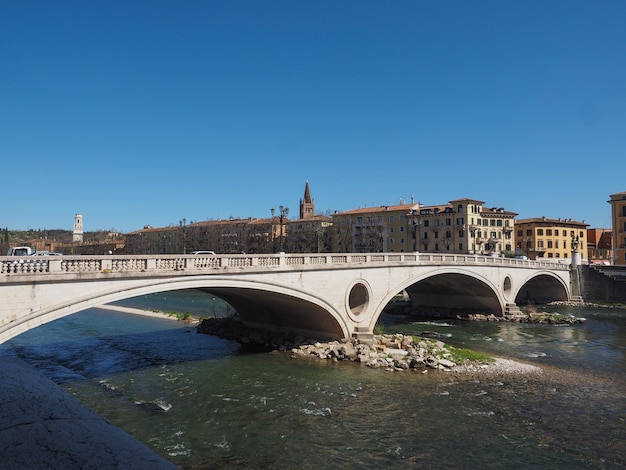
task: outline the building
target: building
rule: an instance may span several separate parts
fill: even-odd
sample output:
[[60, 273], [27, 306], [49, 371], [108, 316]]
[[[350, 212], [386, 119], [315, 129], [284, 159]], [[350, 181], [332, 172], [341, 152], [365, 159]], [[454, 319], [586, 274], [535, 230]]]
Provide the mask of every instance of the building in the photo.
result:
[[131, 254], [161, 254], [188, 253], [192, 251], [203, 250], [234, 254], [243, 253], [271, 253], [272, 225], [272, 219], [240, 219], [230, 218], [225, 220], [215, 220], [185, 223], [164, 227], [157, 228], [146, 226], [142, 229], [126, 234], [126, 253]]
[[158, 254], [189, 253], [193, 251], [204, 250], [231, 254], [252, 253], [259, 254], [279, 252], [307, 252], [326, 251], [329, 244], [327, 230], [331, 223], [331, 218], [315, 215], [315, 204], [307, 181], [303, 198], [300, 202], [300, 219], [288, 220], [289, 208], [280, 205], [278, 212], [272, 210], [272, 218], [258, 218], [214, 220], [187, 223], [184, 218], [179, 225], [156, 228], [147, 225], [142, 229], [126, 234], [126, 251], [130, 254]]
[[284, 220], [285, 226], [285, 238], [281, 244], [283, 245], [281, 251], [287, 251], [293, 253], [316, 252], [326, 252], [330, 251], [330, 228], [332, 225], [332, 218], [321, 215], [316, 215], [315, 206], [315, 200], [312, 198], [308, 181], [306, 181], [304, 195], [300, 200], [299, 215], [299, 219], [295, 220]]
[[333, 226], [338, 244], [337, 249], [353, 252], [406, 252], [411, 251], [443, 253], [447, 252], [485, 254], [500, 254], [514, 251], [514, 219], [517, 214], [500, 208], [486, 208], [483, 201], [465, 198], [450, 201], [445, 205], [425, 206], [413, 201], [409, 204], [358, 209], [333, 214]]
[[341, 212], [336, 212], [332, 217], [333, 231], [333, 251], [340, 252], [355, 252], [359, 253], [378, 252], [399, 252], [414, 251], [414, 241], [410, 237], [415, 234], [409, 231], [408, 216], [420, 206], [413, 203], [367, 208], [362, 208]]
[[82, 243], [83, 241], [83, 234], [84, 236], [83, 227], [83, 218], [82, 214], [75, 214], [75, 218], [73, 230], [73, 242], [78, 243]]
[[610, 195], [611, 199], [607, 202], [611, 204], [612, 220], [612, 229], [613, 233], [612, 242], [614, 259], [613, 260], [613, 264], [618, 265], [626, 265], [626, 192], [621, 192]]
[[588, 224], [570, 219], [550, 219], [545, 217], [522, 219], [515, 222], [516, 238], [516, 252], [534, 260], [542, 258], [548, 258], [569, 263], [572, 257], [572, 251], [576, 248], [581, 254], [583, 259], [588, 259], [587, 246], [587, 230]]
[[589, 228], [587, 231], [587, 246], [588, 264], [595, 264], [608, 265], [613, 264], [614, 258], [612, 246], [612, 238], [613, 234], [610, 229], [594, 228]]

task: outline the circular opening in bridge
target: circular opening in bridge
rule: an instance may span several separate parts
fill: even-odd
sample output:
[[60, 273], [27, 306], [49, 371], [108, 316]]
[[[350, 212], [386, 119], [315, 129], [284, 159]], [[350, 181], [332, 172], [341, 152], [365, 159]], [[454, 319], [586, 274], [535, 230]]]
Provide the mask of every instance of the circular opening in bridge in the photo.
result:
[[503, 282], [503, 290], [504, 294], [508, 297], [509, 293], [510, 295], [512, 285], [511, 278], [508, 276], [506, 276]]
[[367, 307], [369, 300], [369, 296], [367, 287], [364, 284], [358, 283], [351, 288], [349, 296], [349, 304], [350, 312], [355, 315], [358, 315], [364, 311]]

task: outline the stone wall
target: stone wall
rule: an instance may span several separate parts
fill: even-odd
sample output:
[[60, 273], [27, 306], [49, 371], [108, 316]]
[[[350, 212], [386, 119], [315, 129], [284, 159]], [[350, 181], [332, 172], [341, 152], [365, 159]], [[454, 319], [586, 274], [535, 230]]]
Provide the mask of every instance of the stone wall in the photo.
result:
[[593, 266], [581, 265], [579, 269], [581, 284], [582, 296], [586, 302], [596, 301], [599, 302], [626, 302], [626, 267], [612, 266]]

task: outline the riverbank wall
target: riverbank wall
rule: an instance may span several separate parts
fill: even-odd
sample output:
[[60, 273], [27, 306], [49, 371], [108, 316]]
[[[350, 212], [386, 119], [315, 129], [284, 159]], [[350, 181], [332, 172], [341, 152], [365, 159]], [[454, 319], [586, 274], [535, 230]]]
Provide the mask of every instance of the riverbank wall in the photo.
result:
[[0, 457], [0, 470], [59, 469], [69, 470], [104, 469], [143, 469], [172, 470], [178, 468], [120, 429], [113, 426], [51, 381], [41, 375], [24, 361], [16, 358], [3, 358], [0, 362]]
[[615, 302], [626, 303], [626, 266], [591, 266], [583, 265], [578, 267], [581, 281], [581, 292], [585, 302]]

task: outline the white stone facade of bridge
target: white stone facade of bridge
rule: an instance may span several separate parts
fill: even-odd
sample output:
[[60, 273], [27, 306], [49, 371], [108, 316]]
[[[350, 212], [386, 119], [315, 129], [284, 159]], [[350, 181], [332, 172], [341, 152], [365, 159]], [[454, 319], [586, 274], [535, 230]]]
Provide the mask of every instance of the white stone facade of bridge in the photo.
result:
[[385, 306], [400, 292], [407, 292], [414, 307], [419, 309], [491, 313], [502, 316], [515, 302], [561, 300], [570, 300], [570, 269], [562, 264], [470, 255], [448, 255], [405, 253], [360, 254], [202, 255], [78, 256], [23, 258], [0, 258], [0, 297], [2, 305], [0, 316], [0, 343], [42, 324], [86, 309], [140, 295], [180, 289], [202, 289], [229, 302], [247, 325], [294, 332], [309, 336], [340, 338], [370, 334]]

